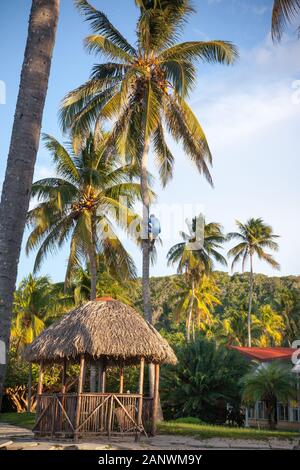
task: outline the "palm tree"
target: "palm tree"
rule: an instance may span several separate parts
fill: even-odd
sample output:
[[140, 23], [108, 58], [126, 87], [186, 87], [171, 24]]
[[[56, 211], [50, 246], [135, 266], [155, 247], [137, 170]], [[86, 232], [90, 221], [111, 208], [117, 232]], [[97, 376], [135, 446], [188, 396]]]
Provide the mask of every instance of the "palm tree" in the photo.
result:
[[174, 313], [178, 321], [180, 321], [183, 313], [186, 318], [186, 323], [187, 341], [190, 342], [191, 334], [192, 329], [193, 341], [195, 341], [195, 326], [199, 330], [205, 330], [206, 327], [212, 325], [214, 320], [212, 316], [215, 305], [220, 305], [221, 303], [218, 297], [217, 297], [220, 292], [211, 276], [204, 275], [194, 289], [192, 288], [184, 282], [179, 282], [177, 286], [178, 290], [175, 297], [180, 299], [176, 306]]
[[[0, 263], [1, 267], [0, 278], [0, 341], [4, 343], [7, 357], [9, 344], [13, 297], [16, 281], [18, 264], [29, 201], [35, 162], [39, 144], [41, 124], [51, 65], [52, 53], [54, 45], [59, 14], [59, 8], [60, 0], [32, 0], [27, 39], [14, 120], [5, 177], [2, 190], [0, 209]], [[6, 361], [0, 361], [0, 407], [1, 409], [2, 392], [6, 369]]]
[[[23, 280], [15, 294], [13, 309], [13, 318], [11, 334], [12, 338], [16, 341], [16, 350], [17, 354], [21, 351], [39, 335], [45, 327], [45, 323], [48, 315], [54, 310], [55, 306], [53, 296], [53, 288], [48, 277], [35, 278], [31, 274]], [[31, 412], [32, 367], [32, 363], [29, 363], [28, 392], [27, 411]]]
[[[40, 202], [35, 208], [28, 212], [27, 223], [33, 228], [26, 245], [27, 253], [39, 246], [35, 261], [34, 272], [38, 270], [44, 258], [48, 253], [61, 247], [70, 238], [70, 250], [65, 281], [66, 287], [70, 282], [75, 272], [74, 268], [78, 267], [88, 259], [91, 280], [90, 287], [90, 300], [96, 299], [97, 272], [99, 259], [97, 255], [101, 253], [107, 265], [117, 264], [119, 271], [125, 279], [135, 277], [135, 267], [132, 259], [125, 249], [117, 235], [114, 226], [114, 221], [129, 232], [131, 221], [138, 221], [137, 216], [131, 210], [135, 201], [140, 195], [140, 186], [134, 182], [136, 174], [134, 167], [126, 165], [121, 165], [116, 154], [114, 160], [106, 161], [105, 154], [105, 138], [101, 141], [99, 132], [97, 145], [93, 134], [89, 134], [82, 144], [80, 153], [75, 155], [72, 149], [73, 141], [68, 144], [69, 151], [53, 137], [45, 134], [44, 139], [47, 149], [51, 152], [57, 174], [56, 178], [48, 178], [35, 182], [32, 187], [32, 198], [37, 197]], [[122, 200], [121, 197], [126, 197], [126, 208]]]
[[[236, 345], [241, 346], [246, 343], [247, 339], [247, 330], [246, 326], [247, 322], [247, 312], [243, 310], [237, 310], [233, 308], [227, 308], [224, 312], [224, 316], [220, 319], [215, 332], [216, 336], [220, 341], [222, 343], [232, 345], [232, 344]], [[256, 326], [256, 318], [252, 315], [251, 319], [252, 325], [255, 324]]]
[[244, 224], [236, 220], [236, 224], [239, 230], [238, 232], [233, 232], [228, 234], [228, 240], [238, 239], [239, 243], [236, 246], [229, 250], [228, 255], [233, 258], [232, 267], [231, 265], [232, 270], [238, 262], [242, 261], [242, 268], [243, 272], [248, 258], [250, 261], [250, 289], [248, 315], [248, 346], [251, 347], [251, 318], [253, 295], [253, 284], [254, 280], [253, 275], [253, 259], [254, 255], [257, 255], [259, 259], [266, 262], [275, 269], [280, 269], [279, 265], [271, 255], [265, 251], [265, 247], [275, 251], [278, 251], [278, 245], [274, 240], [279, 237], [273, 233], [272, 227], [268, 225], [260, 218], [255, 219], [251, 218]]
[[280, 346], [282, 343], [283, 333], [285, 326], [284, 321], [281, 315], [274, 311], [270, 305], [267, 304], [260, 307], [257, 317], [258, 321], [258, 329], [260, 333], [259, 337], [256, 341], [256, 344], [261, 347], [274, 346]]
[[142, 239], [143, 258], [142, 281], [143, 306], [146, 319], [152, 322], [149, 280], [150, 246], [148, 228], [150, 197], [147, 172], [150, 144], [152, 144], [162, 183], [165, 186], [172, 176], [174, 158], [165, 140], [165, 129], [171, 134], [175, 140], [182, 143], [185, 151], [200, 173], [204, 174], [211, 184], [211, 177], [208, 168], [211, 162], [211, 154], [202, 128], [186, 100], [195, 83], [196, 75], [195, 61], [232, 64], [237, 56], [237, 50], [231, 43], [220, 41], [194, 41], [177, 44], [177, 40], [188, 14], [192, 11], [190, 0], [162, 1], [138, 1], [141, 11], [137, 26], [137, 47], [131, 45], [102, 12], [98, 11], [85, 0], [76, 0], [78, 7], [86, 16], [94, 33], [86, 38], [85, 44], [88, 51], [97, 53], [107, 58], [110, 62], [94, 65], [90, 80], [67, 95], [62, 104], [61, 121], [64, 130], [71, 129], [75, 136], [79, 136], [88, 131], [92, 123], [107, 119], [115, 122], [107, 147], [116, 145], [120, 154], [129, 156], [140, 166], [141, 194], [143, 206]]
[[223, 233], [221, 225], [215, 222], [204, 224], [203, 231], [203, 242], [201, 246], [197, 247], [197, 218], [192, 219], [190, 234], [181, 231], [181, 237], [183, 238], [183, 242], [177, 244], [172, 247], [167, 254], [168, 264], [178, 264], [177, 272], [180, 274], [184, 273], [189, 290], [188, 296], [190, 300], [187, 327], [187, 340], [190, 341], [190, 330], [192, 322], [194, 303], [196, 299], [196, 294], [195, 290], [198, 283], [200, 285], [204, 273], [209, 274], [213, 270], [215, 260], [223, 265], [227, 264], [226, 260], [218, 251], [227, 239]]
[[[283, 31], [289, 22], [290, 23], [300, 12], [300, 0], [274, 0], [272, 15], [272, 37], [274, 41], [280, 41]], [[300, 32], [300, 26], [297, 31]]]
[[295, 399], [297, 394], [296, 387], [296, 379], [290, 367], [274, 361], [270, 363], [260, 365], [242, 379], [241, 383], [243, 387], [243, 401], [246, 403], [254, 403], [257, 401], [264, 401], [266, 405], [266, 410], [270, 429], [276, 429], [276, 408], [278, 400], [279, 402], [287, 403], [289, 399]]
[[[107, 263], [107, 262], [102, 255], [98, 255], [98, 271], [96, 288], [98, 296], [110, 296], [127, 304], [132, 305], [132, 300], [129, 289], [127, 287], [128, 282], [124, 282], [122, 274], [122, 269], [116, 273], [119, 269], [119, 264], [116, 264], [111, 270]], [[80, 305], [90, 299], [91, 285], [91, 276], [89, 266], [84, 267], [80, 267], [75, 270], [73, 276], [73, 281], [67, 290], [67, 292], [75, 305]], [[60, 287], [60, 291], [65, 291], [63, 284], [61, 282]]]

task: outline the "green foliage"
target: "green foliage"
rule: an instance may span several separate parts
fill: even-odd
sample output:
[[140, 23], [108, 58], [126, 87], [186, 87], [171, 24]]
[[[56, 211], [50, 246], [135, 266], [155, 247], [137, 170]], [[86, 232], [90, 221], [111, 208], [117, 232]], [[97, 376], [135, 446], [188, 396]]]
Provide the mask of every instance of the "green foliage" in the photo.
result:
[[[300, 277], [293, 276], [281, 277], [271, 277], [261, 274], [254, 274], [254, 287], [252, 312], [255, 325], [252, 336], [253, 344], [259, 344], [260, 339], [263, 332], [263, 323], [259, 321], [262, 307], [269, 306], [275, 314], [283, 318], [284, 326], [281, 332], [281, 345], [290, 346], [295, 339], [299, 338], [300, 332]], [[216, 285], [220, 291], [218, 295], [221, 304], [215, 306], [213, 316], [215, 321], [212, 330], [213, 335], [216, 340], [225, 344], [246, 345], [247, 341], [247, 314], [249, 294], [249, 273], [229, 275], [224, 272], [214, 272], [214, 278]], [[185, 322], [177, 324], [175, 314], [178, 297], [178, 285], [184, 281], [180, 275], [151, 278], [150, 284], [156, 328], [162, 328], [170, 333], [185, 332]], [[139, 305], [139, 284], [134, 299], [135, 305]], [[273, 339], [269, 337], [266, 345], [274, 345]]]
[[[28, 381], [29, 368], [29, 364], [22, 359], [19, 354], [17, 354], [16, 348], [13, 343], [9, 352], [9, 357], [6, 376], [4, 387], [14, 387], [20, 385], [27, 385]], [[32, 371], [33, 384], [37, 383], [38, 379], [38, 366], [34, 365], [33, 364]]]
[[162, 405], [167, 417], [196, 417], [206, 422], [219, 423], [225, 423], [227, 412], [226, 406], [228, 402], [238, 408], [241, 398], [241, 391], [238, 382], [247, 371], [248, 365], [244, 358], [235, 352], [218, 345], [214, 342], [198, 337], [195, 342], [179, 346], [176, 350], [178, 365], [163, 369], [162, 382]]

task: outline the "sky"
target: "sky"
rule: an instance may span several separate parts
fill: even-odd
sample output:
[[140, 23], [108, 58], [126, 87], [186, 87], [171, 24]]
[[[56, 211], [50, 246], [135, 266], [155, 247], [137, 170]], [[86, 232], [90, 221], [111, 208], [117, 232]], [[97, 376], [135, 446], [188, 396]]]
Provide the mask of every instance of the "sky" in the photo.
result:
[[[185, 219], [204, 211], [207, 222], [213, 221], [220, 222], [226, 232], [234, 231], [236, 219], [244, 222], [251, 217], [261, 217], [272, 226], [279, 239], [280, 249], [276, 256], [281, 266], [280, 274], [256, 260], [254, 270], [270, 275], [300, 275], [299, 222], [299, 191], [300, 164], [299, 155], [300, 83], [300, 41], [295, 40], [294, 25], [286, 32], [280, 45], [274, 45], [270, 38], [271, 0], [193, 0], [198, 12], [190, 18], [182, 37], [182, 41], [219, 39], [231, 41], [239, 48], [240, 57], [234, 66], [199, 64], [197, 85], [190, 98], [190, 103], [205, 131], [213, 156], [213, 188], [200, 176], [184, 154], [183, 149], [170, 141], [170, 146], [176, 158], [174, 178], [166, 188], [162, 189], [157, 178], [155, 184], [157, 203], [151, 210], [161, 219], [163, 245], [158, 248], [157, 262], [151, 269], [151, 275], [158, 276], [175, 273], [176, 267], [167, 266], [166, 255], [171, 246], [180, 241], [179, 230], [186, 230]], [[57, 118], [60, 101], [66, 93], [88, 79], [92, 66], [98, 59], [85, 51], [82, 44], [89, 31], [88, 25], [74, 7], [72, 0], [61, 0], [61, 11], [43, 120], [42, 131], [53, 135], [62, 141], [68, 137], [62, 135]], [[0, 185], [3, 181], [26, 38], [31, 0], [1, 0], [0, 12]], [[94, 6], [102, 10], [130, 41], [134, 42], [135, 25], [138, 13], [133, 0], [91, 0]], [[49, 274], [54, 281], [62, 280], [65, 273], [68, 251], [67, 244], [60, 252], [51, 254], [42, 266], [39, 274]], [[54, 175], [51, 159], [41, 143], [35, 170], [34, 180]], [[34, 252], [27, 258], [23, 247], [19, 267], [18, 281], [33, 271]], [[139, 275], [141, 272], [141, 254], [134, 244], [125, 239], [124, 243], [135, 259]], [[155, 166], [150, 162], [150, 171], [157, 176]], [[29, 234], [26, 230], [23, 242]]]

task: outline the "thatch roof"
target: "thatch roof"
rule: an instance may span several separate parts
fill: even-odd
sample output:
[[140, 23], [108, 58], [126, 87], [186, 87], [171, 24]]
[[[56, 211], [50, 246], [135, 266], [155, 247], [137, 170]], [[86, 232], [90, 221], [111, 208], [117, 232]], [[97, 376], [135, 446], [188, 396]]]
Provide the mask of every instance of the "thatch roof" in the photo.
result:
[[165, 339], [163, 339], [156, 329], [152, 326], [135, 310], [131, 307], [111, 298], [103, 298], [98, 300], [88, 302], [65, 315], [42, 332], [25, 351], [25, 359], [31, 362], [41, 362], [51, 363], [60, 362], [64, 358], [71, 360], [77, 360], [82, 353], [90, 359], [106, 358], [109, 363], [137, 364], [143, 356], [147, 362], [176, 364], [177, 360], [173, 351]]

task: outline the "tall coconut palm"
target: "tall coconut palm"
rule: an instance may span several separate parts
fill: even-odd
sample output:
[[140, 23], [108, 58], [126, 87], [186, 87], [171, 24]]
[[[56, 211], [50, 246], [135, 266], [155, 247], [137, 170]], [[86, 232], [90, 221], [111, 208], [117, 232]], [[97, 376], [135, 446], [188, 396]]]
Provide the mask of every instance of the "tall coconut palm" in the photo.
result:
[[182, 143], [185, 151], [201, 173], [211, 182], [211, 178], [208, 167], [211, 161], [211, 154], [202, 128], [186, 100], [195, 83], [196, 77], [195, 61], [232, 64], [237, 56], [237, 50], [231, 43], [220, 41], [197, 41], [177, 43], [178, 37], [187, 16], [192, 10], [189, 0], [164, 1], [160, 2], [143, 0], [138, 2], [141, 7], [141, 12], [137, 27], [137, 37], [136, 46], [131, 45], [102, 12], [98, 11], [85, 0], [77, 0], [78, 7], [86, 16], [94, 33], [86, 38], [85, 44], [88, 51], [97, 53], [108, 59], [107, 63], [94, 65], [90, 80], [66, 96], [62, 104], [61, 121], [64, 130], [71, 128], [74, 135], [78, 136], [87, 131], [92, 123], [107, 119], [115, 121], [108, 146], [116, 145], [120, 154], [130, 156], [140, 166], [141, 193], [143, 205], [142, 244], [143, 251], [142, 288], [144, 312], [147, 320], [152, 321], [149, 280], [150, 246], [148, 227], [150, 199], [147, 172], [150, 144], [152, 144], [162, 182], [165, 186], [172, 176], [174, 158], [165, 140], [165, 129], [177, 140]]
[[[70, 250], [66, 274], [66, 286], [70, 281], [74, 272], [74, 268], [80, 266], [81, 262], [88, 260], [91, 279], [90, 300], [96, 299], [97, 270], [100, 252], [108, 265], [114, 262], [118, 263], [118, 268], [124, 277], [135, 277], [135, 267], [132, 259], [125, 249], [117, 235], [114, 225], [118, 224], [127, 231], [132, 221], [139, 221], [132, 209], [135, 200], [140, 197], [140, 185], [134, 182], [135, 175], [134, 167], [120, 164], [116, 155], [114, 159], [106, 162], [105, 153], [105, 139], [99, 141], [99, 133], [97, 145], [93, 133], [89, 135], [82, 143], [80, 153], [74, 154], [72, 148], [73, 141], [68, 144], [69, 150], [52, 137], [45, 134], [44, 139], [47, 149], [51, 152], [58, 177], [44, 179], [33, 183], [31, 197], [37, 197], [40, 202], [35, 208], [29, 211], [27, 220], [32, 229], [26, 245], [27, 253], [39, 246], [35, 261], [34, 272], [38, 270], [45, 256], [63, 245], [66, 241], [70, 239]], [[126, 197], [126, 205], [122, 201], [121, 197]]]
[[[283, 30], [286, 28], [287, 24], [294, 20], [295, 17], [300, 14], [300, 0], [274, 0], [272, 15], [272, 37], [274, 41], [280, 41], [282, 34]], [[300, 32], [300, 26], [297, 31]]]
[[[213, 270], [215, 260], [223, 265], [227, 264], [226, 260], [219, 251], [222, 247], [222, 244], [226, 241], [226, 237], [223, 233], [221, 225], [215, 222], [204, 224], [203, 235], [203, 243], [198, 249], [195, 244], [196, 240], [197, 218], [193, 218], [191, 226], [191, 233], [180, 232], [184, 242], [174, 245], [167, 254], [168, 264], [178, 264], [177, 272], [185, 274], [187, 284], [190, 286], [189, 295], [190, 300], [187, 327], [187, 339], [190, 340], [190, 329], [192, 324], [193, 310], [196, 294], [195, 290], [197, 286], [201, 282], [204, 273], [208, 274]], [[191, 249], [192, 247], [197, 249]]]
[[295, 374], [293, 374], [289, 365], [284, 365], [274, 361], [273, 362], [262, 365], [257, 369], [257, 367], [244, 377], [241, 382], [243, 387], [243, 401], [246, 403], [254, 403], [259, 400], [264, 401], [266, 405], [266, 410], [270, 429], [276, 429], [276, 423], [275, 412], [278, 401], [285, 403], [287, 403], [289, 399], [296, 399], [297, 394]]
[[280, 269], [278, 262], [273, 257], [273, 256], [265, 251], [266, 248], [274, 251], [278, 251], [278, 243], [275, 241], [279, 236], [274, 234], [272, 227], [268, 225], [260, 218], [255, 219], [251, 218], [244, 224], [236, 220], [236, 224], [239, 230], [238, 232], [233, 232], [228, 234], [228, 240], [237, 239], [239, 243], [228, 251], [228, 256], [233, 258], [231, 269], [232, 267], [232, 271], [238, 262], [242, 261], [242, 270], [244, 271], [247, 261], [250, 260], [250, 290], [249, 299], [248, 318], [247, 322], [248, 326], [248, 346], [251, 347], [251, 317], [253, 297], [253, 284], [254, 282], [253, 259], [255, 255], [262, 261], [266, 262], [275, 269]]
[[[49, 314], [52, 313], [55, 307], [53, 296], [53, 286], [50, 282], [49, 278], [45, 276], [40, 278], [36, 278], [30, 275], [22, 281], [14, 297], [12, 330], [11, 331], [12, 338], [16, 341], [16, 352], [19, 353], [39, 335], [45, 327], [45, 323]], [[31, 411], [32, 368], [31, 362], [29, 365], [28, 391], [27, 412]]]
[[50, 71], [52, 53], [54, 45], [58, 20], [60, 0], [32, 0], [27, 39], [14, 120], [7, 164], [0, 205], [0, 263], [1, 267], [0, 276], [0, 342], [5, 344], [6, 360], [0, 360], [0, 408], [8, 354], [13, 296], [17, 275], [19, 257], [29, 202], [35, 162], [39, 144], [41, 124]]
[[214, 306], [222, 304], [218, 297], [220, 292], [211, 276], [203, 275], [199, 283], [194, 288], [185, 282], [180, 281], [177, 286], [178, 290], [176, 294], [176, 298], [179, 299], [174, 311], [177, 321], [181, 320], [183, 315], [185, 316], [186, 324], [186, 333], [187, 341], [190, 342], [192, 332], [193, 339], [195, 342], [195, 327], [199, 330], [205, 330], [206, 327], [212, 325], [214, 320], [212, 315], [214, 310]]

